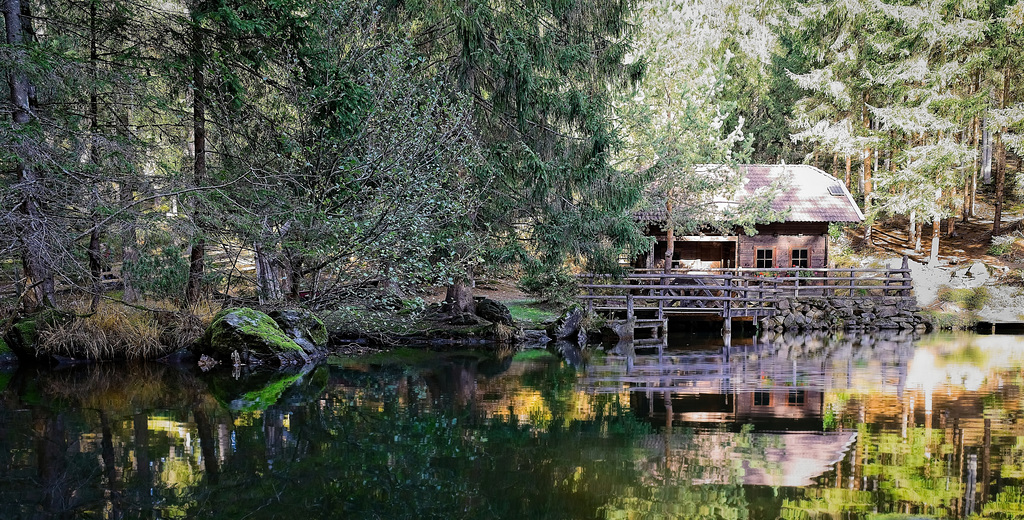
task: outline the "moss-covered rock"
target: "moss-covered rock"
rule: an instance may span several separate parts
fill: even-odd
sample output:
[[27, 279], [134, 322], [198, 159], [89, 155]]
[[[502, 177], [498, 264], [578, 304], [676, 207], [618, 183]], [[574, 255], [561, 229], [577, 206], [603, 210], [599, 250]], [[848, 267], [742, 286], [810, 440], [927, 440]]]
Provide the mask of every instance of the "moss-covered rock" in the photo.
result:
[[21, 317], [14, 322], [3, 338], [7, 348], [21, 361], [44, 361], [46, 356], [40, 356], [37, 346], [39, 331], [48, 326], [52, 326], [69, 321], [74, 319], [74, 315], [54, 309], [47, 309], [37, 313]]
[[329, 375], [329, 369], [323, 365], [308, 364], [301, 367], [287, 367], [280, 370], [255, 370], [247, 373], [246, 377], [236, 378], [224, 372], [212, 372], [201, 376], [207, 383], [210, 392], [216, 400], [226, 408], [236, 412], [250, 412], [263, 410], [284, 400], [294, 403], [305, 403], [323, 394], [327, 386]]
[[476, 303], [476, 315], [491, 322], [507, 326], [514, 326], [515, 324], [509, 308], [500, 302], [487, 298], [479, 298]]
[[16, 355], [8, 345], [6, 341], [0, 338], [0, 366], [8, 366], [16, 364], [18, 360]]
[[302, 309], [294, 309], [292, 310], [275, 310], [268, 314], [278, 325], [282, 330], [286, 334], [309, 354], [314, 355], [322, 353], [328, 344], [328, 334], [327, 329], [323, 321], [310, 311]]
[[219, 312], [206, 330], [196, 349], [196, 354], [204, 354], [229, 365], [237, 362], [252, 365], [264, 364], [277, 365], [287, 365], [304, 364], [311, 360], [311, 355], [285, 333], [277, 323], [265, 313], [249, 308], [234, 308]]

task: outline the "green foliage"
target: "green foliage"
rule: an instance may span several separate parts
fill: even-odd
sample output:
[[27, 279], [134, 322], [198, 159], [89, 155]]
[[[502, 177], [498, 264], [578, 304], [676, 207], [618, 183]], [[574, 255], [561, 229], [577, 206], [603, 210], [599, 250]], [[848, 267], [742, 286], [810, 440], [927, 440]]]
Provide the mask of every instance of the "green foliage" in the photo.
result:
[[165, 245], [154, 251], [139, 256], [137, 260], [126, 260], [122, 268], [127, 273], [135, 287], [141, 293], [157, 299], [165, 299], [178, 301], [183, 298], [185, 285], [188, 275], [188, 260], [183, 255], [181, 248], [173, 245]]
[[525, 322], [535, 327], [542, 325], [545, 322], [556, 319], [559, 313], [551, 309], [550, 305], [544, 305], [531, 301], [515, 301], [506, 303], [514, 320], [518, 322]]
[[971, 330], [975, 328], [978, 322], [978, 316], [974, 313], [966, 313], [962, 312], [958, 313], [944, 312], [932, 310], [925, 310], [921, 312], [933, 325], [936, 330], [946, 330], [950, 331], [967, 330]]
[[[644, 240], [631, 214], [640, 197], [640, 181], [636, 176], [614, 170], [609, 162], [619, 142], [612, 109], [613, 90], [638, 79], [644, 68], [643, 61], [627, 63], [634, 27], [628, 22], [632, 5], [611, 0], [576, 0], [525, 5], [513, 2], [473, 0], [461, 3], [404, 3], [393, 13], [396, 20], [409, 21], [404, 29], [425, 55], [423, 73], [443, 77], [446, 84], [472, 101], [473, 127], [480, 146], [480, 161], [467, 170], [475, 188], [488, 194], [466, 224], [480, 240], [456, 242], [453, 250], [467, 263], [476, 256], [504, 264], [537, 261], [550, 270], [559, 270], [566, 259], [582, 258], [583, 262], [617, 257], [622, 250], [639, 246]], [[609, 262], [598, 261], [588, 268], [604, 268]]]
[[1008, 235], [1002, 236], [993, 237], [987, 253], [993, 256], [1003, 256], [1013, 251], [1017, 242], [1017, 237], [1012, 235]]
[[990, 296], [987, 287], [981, 286], [974, 288], [970, 288], [952, 289], [947, 286], [943, 286], [939, 288], [937, 295], [939, 301], [958, 303], [963, 305], [965, 309], [973, 311], [981, 310], [989, 300]]
[[527, 266], [519, 281], [519, 287], [529, 293], [539, 295], [548, 303], [558, 306], [564, 306], [574, 302], [578, 293], [578, 281], [567, 269], [546, 267], [540, 264], [534, 263]]

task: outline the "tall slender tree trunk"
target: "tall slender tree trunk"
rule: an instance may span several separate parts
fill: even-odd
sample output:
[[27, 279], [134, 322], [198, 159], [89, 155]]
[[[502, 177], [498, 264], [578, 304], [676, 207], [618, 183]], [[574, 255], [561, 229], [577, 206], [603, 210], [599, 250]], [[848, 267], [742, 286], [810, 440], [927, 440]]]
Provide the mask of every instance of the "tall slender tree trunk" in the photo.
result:
[[[103, 290], [102, 277], [102, 259], [100, 230], [99, 226], [94, 224], [90, 233], [90, 239], [88, 247], [88, 251], [90, 274], [92, 284], [91, 291], [92, 295], [90, 307], [93, 312], [98, 309]], [[93, 221], [98, 220], [98, 217]]]
[[916, 233], [917, 222], [916, 221], [916, 210], [911, 210], [909, 217], [908, 242], [908, 247], [913, 247], [913, 243], [915, 239]]
[[[23, 298], [24, 310], [31, 312], [45, 306], [53, 306], [55, 301], [55, 288], [51, 262], [49, 234], [43, 214], [42, 195], [45, 189], [43, 175], [20, 157], [15, 166], [18, 173], [18, 188], [20, 192], [19, 210], [22, 217], [15, 230], [21, 251], [26, 290]], [[28, 124], [33, 118], [30, 102], [31, 87], [27, 76], [19, 64], [15, 64], [8, 72], [9, 99], [12, 106], [12, 120], [15, 127]], [[30, 20], [22, 19], [23, 7], [20, 0], [3, 0], [3, 11], [5, 22], [6, 44], [16, 49], [24, 44], [25, 33], [31, 34]]]
[[[996, 137], [996, 148], [997, 160], [996, 169], [994, 211], [992, 234], [997, 236], [1001, 231], [1001, 221], [1004, 202], [1005, 190], [1005, 183], [1007, 160], [1006, 148], [1003, 137], [1007, 130], [1007, 127], [1002, 127], [999, 133]], [[1010, 72], [1008, 67], [1004, 68], [1003, 79], [1003, 85], [1000, 102], [1000, 108], [1006, 108], [1009, 94], [1009, 78]]]
[[[99, 125], [98, 121], [99, 113], [99, 105], [97, 87], [98, 76], [97, 21], [97, 1], [92, 1], [89, 5], [89, 34], [90, 56], [89, 65], [92, 83], [90, 87], [90, 92], [88, 113], [90, 128], [89, 159], [94, 168], [99, 168], [99, 156], [96, 144], [98, 137]], [[91, 214], [92, 226], [88, 248], [92, 298], [90, 308], [94, 312], [98, 309], [103, 290], [102, 277], [102, 263], [100, 217], [97, 210], [101, 203], [101, 196], [98, 189], [94, 187]]]
[[[864, 213], [867, 217], [865, 223], [864, 242], [870, 244], [872, 239], [872, 231], [873, 219], [869, 216], [872, 200], [873, 185], [872, 184], [872, 169], [873, 155], [871, 147], [866, 147], [864, 151], [865, 155], [862, 168], [863, 179], [864, 207]], [[865, 129], [871, 130], [871, 122], [866, 109], [868, 98], [866, 93], [864, 96], [864, 107], [863, 116]]]
[[931, 251], [930, 249], [929, 261], [930, 265], [935, 265], [937, 261], [939, 248], [939, 243], [941, 231], [941, 218], [938, 213], [933, 218], [932, 228]]
[[[120, 232], [122, 245], [121, 270], [121, 279], [123, 283], [123, 301], [133, 303], [138, 300], [139, 294], [132, 276], [130, 267], [139, 260], [137, 229], [134, 218], [128, 218], [122, 225]], [[127, 179], [119, 185], [119, 199], [122, 207], [127, 207], [134, 199], [134, 179]]]
[[952, 237], [956, 235], [955, 229], [956, 213], [956, 208], [954, 202], [957, 196], [956, 192], [957, 191], [953, 190], [952, 198], [950, 202], [950, 211], [947, 226], [947, 236]]
[[671, 215], [673, 210], [673, 205], [670, 199], [666, 204], [667, 213], [666, 224], [666, 246], [664, 270], [664, 274], [669, 274], [672, 272], [674, 253], [674, 245], [675, 239], [674, 232], [674, 228], [671, 223], [672, 219]]
[[[196, 186], [201, 186], [206, 183], [207, 175], [206, 150], [206, 119], [205, 115], [206, 101], [204, 64], [205, 60], [204, 38], [200, 23], [192, 13], [192, 40], [193, 106], [193, 125], [194, 165], [193, 178]], [[205, 218], [202, 214], [202, 210], [194, 205], [193, 210], [193, 217], [196, 227], [196, 236], [193, 240], [190, 255], [188, 280], [186, 290], [186, 300], [191, 304], [199, 300], [202, 294], [202, 282], [205, 271]]]
[[852, 156], [847, 155], [845, 165], [845, 183], [848, 189], [852, 190]]

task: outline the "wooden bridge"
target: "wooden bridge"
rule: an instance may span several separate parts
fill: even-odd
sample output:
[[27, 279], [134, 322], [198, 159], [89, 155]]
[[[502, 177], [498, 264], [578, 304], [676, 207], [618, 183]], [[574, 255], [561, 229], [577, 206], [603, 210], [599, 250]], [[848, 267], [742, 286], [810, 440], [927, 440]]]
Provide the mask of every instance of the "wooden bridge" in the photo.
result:
[[580, 298], [585, 301], [588, 311], [634, 322], [635, 329], [653, 329], [655, 338], [667, 335], [667, 319], [673, 316], [722, 318], [726, 331], [731, 331], [731, 321], [738, 318], [754, 320], [776, 314], [779, 300], [818, 297], [839, 298], [857, 301], [885, 297], [913, 301], [912, 280], [906, 256], [900, 268], [825, 268], [821, 269], [791, 268], [758, 269], [752, 268], [709, 269], [700, 271], [676, 270], [669, 273], [638, 270], [622, 279], [594, 275], [585, 277]]

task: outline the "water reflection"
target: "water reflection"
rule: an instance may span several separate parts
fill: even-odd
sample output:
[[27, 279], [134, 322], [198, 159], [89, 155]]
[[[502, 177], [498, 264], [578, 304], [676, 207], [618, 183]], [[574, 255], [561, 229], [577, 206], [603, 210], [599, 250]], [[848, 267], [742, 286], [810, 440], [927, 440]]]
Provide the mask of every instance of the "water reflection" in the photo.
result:
[[313, 518], [496, 518], [874, 518], [881, 514], [952, 518], [1010, 518], [1024, 516], [1024, 434], [1017, 421], [1024, 408], [1024, 339], [1010, 336], [885, 336], [782, 337], [739, 338], [650, 348], [624, 343], [602, 352], [568, 345], [493, 357], [470, 354], [423, 355], [415, 351], [240, 379], [155, 365], [123, 366], [96, 365], [58, 371], [25, 369], [0, 375], [0, 516], [16, 518], [281, 518], [301, 511]]

